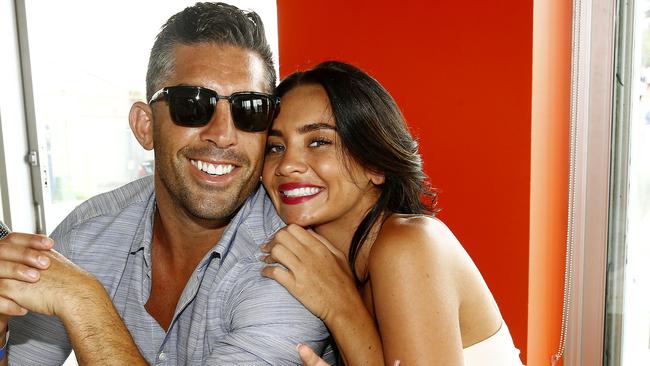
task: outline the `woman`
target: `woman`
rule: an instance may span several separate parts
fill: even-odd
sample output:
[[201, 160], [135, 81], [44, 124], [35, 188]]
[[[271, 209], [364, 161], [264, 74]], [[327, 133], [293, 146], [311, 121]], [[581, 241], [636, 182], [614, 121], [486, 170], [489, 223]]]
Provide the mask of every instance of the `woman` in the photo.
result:
[[[406, 365], [521, 365], [517, 351], [492, 295], [474, 264], [450, 230], [439, 220], [431, 216], [435, 195], [427, 187], [416, 142], [412, 137], [394, 100], [376, 80], [353, 66], [337, 62], [326, 62], [309, 71], [296, 73], [285, 79], [277, 89], [283, 105], [269, 132], [263, 182], [281, 217], [288, 223], [263, 250], [270, 254], [262, 259], [268, 263], [262, 274], [279, 282], [328, 326], [338, 346], [345, 365], [393, 365], [396, 360]], [[298, 349], [303, 356], [309, 350], [302, 346]]]

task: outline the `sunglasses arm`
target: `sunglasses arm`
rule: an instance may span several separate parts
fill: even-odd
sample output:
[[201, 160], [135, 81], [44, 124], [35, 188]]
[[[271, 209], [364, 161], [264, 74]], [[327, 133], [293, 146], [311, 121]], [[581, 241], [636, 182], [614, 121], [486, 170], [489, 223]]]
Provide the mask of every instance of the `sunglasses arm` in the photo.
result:
[[168, 92], [167, 88], [162, 88], [153, 94], [153, 95], [149, 101], [148, 104], [151, 104], [163, 98]]

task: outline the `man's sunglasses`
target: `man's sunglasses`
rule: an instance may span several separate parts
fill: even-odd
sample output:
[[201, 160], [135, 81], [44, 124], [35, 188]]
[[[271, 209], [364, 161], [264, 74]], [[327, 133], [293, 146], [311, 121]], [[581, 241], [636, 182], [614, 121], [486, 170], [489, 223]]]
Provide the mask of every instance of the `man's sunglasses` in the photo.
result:
[[237, 92], [227, 96], [221, 96], [213, 90], [196, 86], [173, 86], [162, 88], [154, 94], [149, 102], [151, 104], [163, 99], [167, 100], [171, 117], [175, 124], [187, 127], [201, 127], [207, 125], [212, 118], [216, 110], [216, 106], [219, 99], [226, 99], [230, 104], [230, 110], [235, 127], [245, 132], [260, 132], [268, 129], [274, 117], [279, 105], [279, 98], [270, 94], [254, 92]]

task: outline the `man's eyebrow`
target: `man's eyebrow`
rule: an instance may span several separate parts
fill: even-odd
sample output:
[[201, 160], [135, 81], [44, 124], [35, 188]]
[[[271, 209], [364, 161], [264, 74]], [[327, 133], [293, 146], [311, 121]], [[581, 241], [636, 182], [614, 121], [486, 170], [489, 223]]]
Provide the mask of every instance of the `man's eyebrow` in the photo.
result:
[[[314, 131], [326, 129], [328, 130], [332, 130], [336, 131], [336, 127], [330, 124], [324, 123], [310, 123], [299, 127], [296, 131], [300, 134], [305, 134]], [[268, 135], [269, 136], [283, 137], [283, 133], [279, 130], [275, 129], [270, 129]]]

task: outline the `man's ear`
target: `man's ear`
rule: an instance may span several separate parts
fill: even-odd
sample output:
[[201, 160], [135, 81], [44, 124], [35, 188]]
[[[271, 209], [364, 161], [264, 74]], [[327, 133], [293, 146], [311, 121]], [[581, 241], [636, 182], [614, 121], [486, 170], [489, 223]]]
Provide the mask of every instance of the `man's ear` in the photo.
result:
[[153, 150], [153, 113], [150, 105], [142, 102], [135, 102], [132, 106], [129, 113], [129, 125], [134, 135], [144, 149], [149, 150]]

